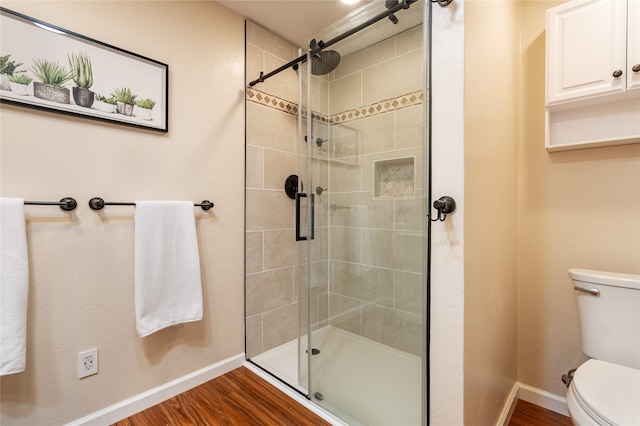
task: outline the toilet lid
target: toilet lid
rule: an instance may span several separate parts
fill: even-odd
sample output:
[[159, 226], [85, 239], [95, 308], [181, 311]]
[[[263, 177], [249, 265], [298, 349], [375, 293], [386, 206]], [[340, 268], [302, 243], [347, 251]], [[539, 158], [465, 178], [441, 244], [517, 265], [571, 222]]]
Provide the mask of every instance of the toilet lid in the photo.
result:
[[640, 371], [632, 368], [597, 360], [590, 359], [579, 367], [574, 374], [572, 382], [577, 395], [583, 403], [610, 424], [617, 425], [640, 425]]

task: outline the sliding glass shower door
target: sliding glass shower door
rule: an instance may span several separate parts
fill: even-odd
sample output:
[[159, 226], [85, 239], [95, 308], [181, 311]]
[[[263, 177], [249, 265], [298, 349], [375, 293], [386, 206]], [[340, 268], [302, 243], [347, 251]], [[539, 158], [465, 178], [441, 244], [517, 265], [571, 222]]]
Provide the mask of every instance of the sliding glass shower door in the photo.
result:
[[[306, 249], [301, 255], [301, 304], [308, 312], [301, 312], [301, 336], [305, 336], [300, 352], [304, 374], [309, 367], [306, 383], [313, 401], [351, 424], [386, 425], [393, 424], [418, 425], [423, 423], [423, 405], [426, 401], [425, 358], [426, 338], [426, 200], [427, 196], [426, 173], [426, 35], [423, 3], [418, 2], [394, 15], [398, 23], [385, 19], [310, 56], [301, 73], [301, 92], [307, 106], [301, 110], [300, 174], [305, 182], [300, 206]], [[377, 3], [348, 20], [315, 37], [310, 46], [333, 38], [385, 11], [385, 4]]]

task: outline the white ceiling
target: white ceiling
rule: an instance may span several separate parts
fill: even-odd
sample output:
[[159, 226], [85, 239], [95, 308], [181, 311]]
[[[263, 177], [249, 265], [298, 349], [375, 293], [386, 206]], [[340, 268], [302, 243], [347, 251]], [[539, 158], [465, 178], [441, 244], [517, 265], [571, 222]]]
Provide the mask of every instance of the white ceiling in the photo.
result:
[[354, 5], [347, 5], [337, 0], [218, 0], [219, 3], [267, 29], [299, 47], [307, 48], [308, 40], [315, 34], [345, 17], [354, 10], [366, 4], [371, 0], [362, 0]]

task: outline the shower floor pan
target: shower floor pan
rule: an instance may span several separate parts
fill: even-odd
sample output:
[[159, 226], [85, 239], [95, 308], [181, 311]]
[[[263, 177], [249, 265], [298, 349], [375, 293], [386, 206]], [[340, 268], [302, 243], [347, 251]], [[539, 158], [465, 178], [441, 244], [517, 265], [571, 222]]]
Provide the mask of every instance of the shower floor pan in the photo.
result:
[[[320, 354], [312, 356], [312, 394], [319, 392], [322, 396], [322, 400], [312, 399], [315, 403], [351, 425], [421, 425], [422, 405], [422, 363], [421, 358], [332, 326], [328, 326], [313, 333], [312, 346], [320, 350]], [[293, 340], [257, 356], [251, 360], [304, 393], [304, 387], [299, 385], [298, 372], [297, 341]]]

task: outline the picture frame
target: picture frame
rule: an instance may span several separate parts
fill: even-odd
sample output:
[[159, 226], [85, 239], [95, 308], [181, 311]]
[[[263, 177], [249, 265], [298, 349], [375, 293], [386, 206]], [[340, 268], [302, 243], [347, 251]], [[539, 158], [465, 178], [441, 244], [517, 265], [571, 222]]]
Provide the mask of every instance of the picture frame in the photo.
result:
[[160, 62], [90, 38], [5, 8], [0, 6], [0, 102], [30, 108], [147, 129], [160, 132], [168, 132], [168, 65]]

